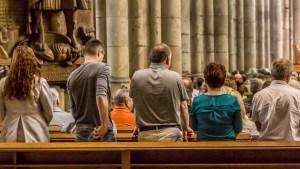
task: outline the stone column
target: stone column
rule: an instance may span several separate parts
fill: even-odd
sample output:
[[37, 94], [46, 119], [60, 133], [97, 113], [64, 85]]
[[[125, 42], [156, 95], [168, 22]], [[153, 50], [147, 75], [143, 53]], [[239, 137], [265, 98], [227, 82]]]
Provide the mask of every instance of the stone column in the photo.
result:
[[271, 55], [271, 61], [274, 61], [274, 59], [283, 57], [283, 35], [282, 26], [283, 24], [282, 19], [283, 21], [282, 13], [281, 9], [282, 1], [270, 1], [270, 11], [271, 26], [270, 24], [271, 32], [271, 45], [270, 49]]
[[182, 3], [181, 9], [181, 13], [182, 23], [181, 27], [182, 31], [182, 71], [191, 72], [191, 21], [191, 2], [190, 0], [186, 1], [187, 0], [181, 0], [181, 5]]
[[106, 0], [95, 0], [95, 19], [96, 27], [95, 25], [96, 33], [96, 38], [102, 41], [105, 45], [105, 51], [107, 51], [106, 46], [107, 42], [106, 41]]
[[148, 9], [147, 0], [133, 0], [135, 1], [131, 1], [133, 6], [133, 28], [132, 26], [133, 34], [132, 32], [133, 54], [131, 58], [130, 56], [130, 75], [131, 75], [137, 70], [144, 69], [147, 67], [149, 51], [148, 53], [148, 20], [147, 13]]
[[248, 0], [244, 1], [244, 33], [245, 49], [244, 53], [245, 70], [247, 71], [252, 67], [256, 67], [256, 34], [255, 7], [255, 0]]
[[229, 70], [229, 58], [228, 31], [228, 1], [224, 0], [214, 0], [214, 28], [215, 42], [214, 40], [215, 48], [215, 61], [224, 65], [225, 66], [227, 71]]
[[193, 19], [192, 26], [192, 45], [191, 43], [192, 49], [192, 73], [196, 76], [200, 76], [203, 71], [205, 65], [203, 65], [203, 61], [204, 43], [204, 2], [201, 0], [192, 0], [192, 5], [191, 3], [192, 11], [192, 21]]
[[264, 3], [265, 1], [260, 0], [256, 0], [256, 16], [257, 26], [256, 24], [257, 32], [256, 30], [257, 36], [257, 68], [260, 68], [265, 67], [265, 31], [265, 25], [264, 14], [265, 12], [264, 7], [265, 9]]
[[181, 1], [179, 0], [162, 0], [162, 7], [164, 7], [164, 10], [162, 10], [162, 42], [166, 43], [171, 48], [172, 52], [172, 62], [171, 69], [175, 71], [180, 74], [182, 73], [182, 57], [181, 36]]
[[237, 0], [237, 68], [238, 70], [242, 70], [246, 69], [244, 67], [244, 0]]
[[294, 43], [296, 44], [300, 44], [300, 0], [293, 0], [293, 10], [294, 20], [293, 18], [294, 26]]
[[283, 20], [282, 28], [283, 36], [283, 58], [288, 59], [290, 59], [290, 48], [291, 50], [290, 41], [290, 6], [289, 1], [291, 0], [282, 0], [282, 4], [281, 8]]
[[151, 48], [156, 44], [161, 43], [162, 36], [161, 23], [161, 0], [149, 0], [150, 6], [150, 38], [151, 44], [150, 48]]
[[227, 70], [231, 72], [237, 69], [237, 21], [236, 4], [236, 0], [230, 0], [228, 1], [229, 5], [229, 42], [229, 70]]
[[205, 7], [204, 12], [204, 66], [205, 66], [209, 63], [214, 61], [214, 53], [215, 55], [214, 46], [214, 5], [213, 1], [215, 0], [206, 0], [203, 2]]
[[112, 92], [116, 91], [121, 85], [129, 85], [130, 80], [129, 79], [129, 62], [128, 27], [128, 0], [108, 0], [106, 2], [107, 36], [107, 53], [108, 63], [111, 67], [111, 84]]
[[264, 7], [264, 12], [265, 10], [264, 14], [265, 30], [264, 29], [265, 35], [265, 67], [270, 68], [271, 61], [270, 54], [270, 1], [268, 0], [266, 2], [265, 0]]

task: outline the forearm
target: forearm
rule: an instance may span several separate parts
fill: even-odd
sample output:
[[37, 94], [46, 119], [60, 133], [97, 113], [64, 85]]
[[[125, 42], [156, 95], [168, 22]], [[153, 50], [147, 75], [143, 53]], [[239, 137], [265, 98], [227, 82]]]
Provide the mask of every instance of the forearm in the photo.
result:
[[97, 96], [97, 105], [100, 117], [101, 126], [106, 127], [108, 127], [110, 123], [109, 121], [108, 110], [108, 100], [106, 96]]
[[182, 101], [180, 106], [181, 118], [182, 125], [183, 129], [185, 129], [189, 127], [189, 115], [187, 103], [186, 101]]

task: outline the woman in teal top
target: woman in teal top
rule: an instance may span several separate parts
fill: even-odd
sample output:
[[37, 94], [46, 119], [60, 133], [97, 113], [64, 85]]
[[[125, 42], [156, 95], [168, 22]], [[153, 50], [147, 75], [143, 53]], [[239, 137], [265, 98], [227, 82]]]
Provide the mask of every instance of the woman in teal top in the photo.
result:
[[241, 132], [242, 128], [242, 120], [240, 107], [236, 97], [231, 95], [222, 93], [221, 88], [223, 86], [226, 76], [226, 71], [224, 66], [220, 64], [212, 62], [205, 68], [204, 73], [205, 81], [208, 86], [208, 92], [198, 97], [194, 98], [190, 113], [191, 126], [195, 130], [197, 130], [197, 141], [236, 141], [236, 135]]

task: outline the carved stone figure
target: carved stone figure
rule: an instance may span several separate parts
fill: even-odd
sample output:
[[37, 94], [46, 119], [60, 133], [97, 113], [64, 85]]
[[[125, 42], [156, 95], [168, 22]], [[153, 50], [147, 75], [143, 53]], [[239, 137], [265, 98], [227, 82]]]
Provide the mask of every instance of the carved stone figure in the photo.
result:
[[[42, 58], [43, 59], [51, 61], [57, 60], [54, 55], [54, 53], [61, 52], [66, 54], [65, 50], [68, 44], [62, 44], [62, 43], [54, 45], [54, 44], [50, 45], [57, 51], [52, 51], [51, 48], [47, 44], [46, 33], [43, 22], [43, 15], [44, 11], [52, 10], [53, 11], [63, 11], [66, 19], [69, 22], [66, 22], [67, 32], [67, 36], [70, 40], [70, 46], [71, 44], [70, 50], [66, 50], [71, 52], [74, 48], [74, 51], [80, 51], [81, 47], [78, 41], [77, 32], [78, 32], [77, 19], [77, 9], [89, 9], [89, 5], [90, 1], [88, 0], [28, 0], [28, 7], [27, 30], [27, 34], [38, 34], [34, 44], [34, 49], [36, 49], [39, 53]], [[62, 55], [58, 56], [62, 58]]]
[[0, 59], [7, 59], [9, 58], [7, 53], [3, 47], [4, 44], [8, 43], [9, 40], [7, 34], [7, 29], [2, 27], [0, 27]]

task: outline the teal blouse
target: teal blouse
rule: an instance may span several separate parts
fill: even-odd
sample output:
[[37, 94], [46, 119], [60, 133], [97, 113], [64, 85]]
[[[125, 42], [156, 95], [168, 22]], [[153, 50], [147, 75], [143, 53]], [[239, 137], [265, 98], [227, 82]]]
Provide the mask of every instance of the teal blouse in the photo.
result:
[[236, 97], [228, 94], [216, 95], [209, 95], [203, 94], [195, 98], [194, 98], [190, 112], [190, 116], [191, 126], [196, 132], [197, 129], [197, 141], [236, 141], [236, 136], [242, 129], [242, 120], [240, 107]]

